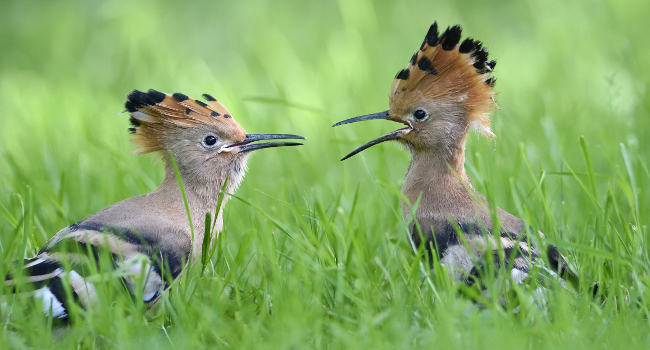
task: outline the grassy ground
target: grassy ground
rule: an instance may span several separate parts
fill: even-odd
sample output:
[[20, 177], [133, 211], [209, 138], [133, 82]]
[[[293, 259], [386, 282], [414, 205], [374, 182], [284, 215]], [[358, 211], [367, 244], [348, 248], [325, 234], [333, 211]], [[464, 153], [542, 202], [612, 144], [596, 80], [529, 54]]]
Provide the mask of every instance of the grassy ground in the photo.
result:
[[[162, 178], [160, 162], [152, 156], [130, 156], [126, 116], [120, 114], [126, 94], [134, 88], [186, 93], [193, 97], [207, 92], [222, 100], [248, 132], [289, 132], [307, 136], [307, 144], [299, 148], [264, 150], [252, 158], [245, 182], [226, 208], [225, 227], [216, 256], [203, 274], [195, 267], [149, 313], [132, 300], [117, 300], [79, 318], [63, 335], [52, 335], [49, 320], [20, 301], [10, 300], [2, 311], [1, 348], [95, 347], [110, 348], [395, 348], [430, 347], [500, 349], [513, 348], [548, 349], [646, 348], [650, 342], [650, 278], [648, 216], [650, 210], [649, 81], [650, 43], [646, 35], [650, 6], [642, 1], [477, 1], [451, 2], [292, 1], [276, 0], [245, 2], [64, 1], [48, 2], [4, 1], [0, 5], [0, 250], [3, 263], [33, 255], [56, 231], [119, 200], [153, 190]], [[528, 290], [520, 291], [522, 306], [519, 315], [490, 301], [483, 310], [458, 294], [458, 287], [423, 269], [407, 243], [398, 194], [409, 156], [396, 146], [384, 144], [342, 163], [339, 157], [395, 126], [380, 122], [330, 129], [337, 120], [387, 109], [387, 92], [395, 72], [404, 67], [434, 19], [442, 26], [461, 23], [467, 35], [483, 40], [499, 63], [496, 69], [499, 110], [493, 117], [497, 142], [471, 136], [468, 145], [467, 168], [474, 185], [499, 205], [545, 232], [582, 272], [581, 293], [595, 280], [609, 292], [599, 304], [552, 286], [548, 308], [539, 309], [527, 302]]]

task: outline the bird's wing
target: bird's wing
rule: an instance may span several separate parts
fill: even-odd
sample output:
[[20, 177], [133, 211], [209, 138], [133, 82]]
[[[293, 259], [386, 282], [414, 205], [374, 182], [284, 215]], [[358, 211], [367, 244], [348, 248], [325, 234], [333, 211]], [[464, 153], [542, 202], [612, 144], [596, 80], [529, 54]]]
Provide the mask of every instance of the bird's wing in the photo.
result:
[[[503, 260], [505, 267], [511, 269], [511, 276], [515, 282], [523, 282], [528, 276], [532, 263], [538, 262], [539, 250], [530, 241], [524, 226], [519, 232], [501, 230], [498, 236], [491, 234], [491, 230], [474, 223], [456, 222], [451, 223], [447, 220], [420, 220], [419, 224], [422, 231], [422, 237], [416, 230], [415, 226], [412, 227], [412, 237], [415, 245], [419, 246], [421, 241], [425, 243], [430, 259], [435, 255], [440, 262], [454, 272], [455, 278], [472, 285], [484, 275], [485, 262], [490, 258], [496, 268], [500, 268]], [[565, 257], [560, 254], [555, 246], [547, 244], [547, 256], [552, 271], [561, 277], [573, 280], [578, 278], [577, 274], [568, 267]], [[491, 247], [491, 253], [486, 252], [487, 247]]]
[[[486, 259], [492, 258], [495, 267], [500, 268], [502, 260], [508, 268], [516, 269], [513, 273], [513, 277], [525, 278], [529, 271], [530, 262], [536, 260], [538, 256], [537, 250], [529, 241], [526, 236], [519, 233], [501, 231], [499, 236], [492, 235], [489, 229], [483, 228], [479, 225], [474, 223], [458, 222], [451, 223], [447, 220], [420, 220], [419, 224], [422, 231], [422, 236], [412, 228], [412, 235], [414, 243], [418, 245], [424, 240], [430, 258], [436, 257], [444, 265], [448, 266], [454, 273], [455, 278], [471, 284], [482, 274]], [[490, 253], [486, 252], [488, 248], [492, 249]], [[501, 246], [501, 251], [497, 250]]]
[[63, 230], [33, 258], [24, 260], [21, 270], [14, 269], [5, 279], [5, 285], [11, 285], [16, 294], [30, 294], [42, 300], [45, 314], [52, 313], [53, 317], [68, 321], [70, 303], [78, 302], [85, 309], [96, 302], [97, 295], [95, 281], [102, 280], [102, 276], [117, 279], [133, 295], [141, 294], [144, 302], [152, 305], [161, 294], [180, 273], [184, 263], [184, 256], [165, 248], [157, 242], [150, 239], [151, 235], [142, 235], [130, 229], [81, 221]]

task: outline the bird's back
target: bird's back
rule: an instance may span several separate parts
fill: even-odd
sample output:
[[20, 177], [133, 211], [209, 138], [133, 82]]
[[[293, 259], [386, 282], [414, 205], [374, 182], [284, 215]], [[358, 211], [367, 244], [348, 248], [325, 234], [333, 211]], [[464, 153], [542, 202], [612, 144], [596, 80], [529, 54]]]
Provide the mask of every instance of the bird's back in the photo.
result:
[[[137, 287], [142, 285], [142, 296], [143, 302], [153, 305], [172, 280], [177, 278], [191, 253], [191, 239], [187, 218], [178, 217], [178, 212], [183, 213], [172, 206], [162, 207], [156, 196], [156, 192], [126, 199], [102, 210], [58, 232], [34, 258], [25, 260], [21, 280], [29, 283], [46, 308], [52, 307], [52, 317], [66, 320], [69, 315], [70, 299], [77, 300], [85, 309], [97, 301], [96, 282], [88, 276], [106, 273], [121, 276], [121, 284], [130, 294], [137, 295]], [[66, 294], [64, 284], [68, 284], [71, 299]], [[6, 280], [11, 280], [12, 276], [7, 276]], [[31, 289], [23, 284], [22, 288]]]

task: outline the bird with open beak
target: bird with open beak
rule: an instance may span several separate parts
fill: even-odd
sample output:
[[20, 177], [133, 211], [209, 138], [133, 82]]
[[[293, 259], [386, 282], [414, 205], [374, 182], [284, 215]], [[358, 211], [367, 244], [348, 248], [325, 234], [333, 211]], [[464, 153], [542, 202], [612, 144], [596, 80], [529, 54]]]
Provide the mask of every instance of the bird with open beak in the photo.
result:
[[[441, 35], [435, 22], [430, 28], [420, 48], [412, 57], [407, 67], [398, 72], [392, 84], [389, 96], [390, 110], [341, 121], [334, 126], [369, 120], [382, 119], [402, 123], [404, 127], [369, 142], [345, 156], [344, 160], [370, 147], [389, 140], [399, 141], [410, 151], [412, 157], [401, 192], [413, 204], [421, 196], [414, 216], [421, 229], [421, 234], [412, 221], [409, 227], [412, 240], [417, 247], [424, 243], [431, 259], [436, 256], [456, 280], [474, 284], [483, 274], [484, 262], [487, 255], [492, 255], [495, 265], [510, 269], [512, 278], [519, 283], [527, 277], [532, 263], [536, 261], [540, 252], [529, 240], [527, 234], [533, 233], [521, 220], [501, 209], [497, 209], [499, 222], [494, 224], [486, 198], [473, 188], [464, 168], [466, 139], [469, 130], [475, 130], [490, 138], [494, 137], [488, 116], [496, 107], [493, 88], [497, 79], [490, 76], [496, 64], [496, 60], [488, 60], [488, 51], [480, 41], [468, 38], [461, 42], [461, 26], [448, 27]], [[553, 245], [547, 245], [548, 260], [555, 272], [575, 274], [568, 270], [566, 262]], [[411, 216], [411, 206], [403, 200], [402, 207], [405, 221]], [[498, 226], [499, 232], [491, 232]]]
[[[141, 148], [134, 152], [140, 154], [156, 152], [164, 159], [165, 175], [160, 186], [153, 192], [123, 200], [97, 212], [59, 231], [34, 258], [27, 259], [6, 277], [5, 284], [41, 299], [44, 312], [57, 319], [68, 320], [72, 303], [79, 302], [84, 309], [97, 302], [96, 285], [85, 277], [95, 273], [102, 257], [108, 257], [107, 268], [121, 271], [122, 283], [134, 297], [139, 296], [150, 308], [190, 262], [201, 257], [205, 232], [215, 234], [221, 231], [223, 224], [222, 212], [224, 204], [242, 181], [246, 168], [246, 162], [252, 151], [272, 147], [302, 145], [295, 142], [254, 142], [281, 139], [305, 139], [301, 136], [284, 134], [247, 134], [235, 120], [225, 106], [209, 95], [203, 95], [207, 103], [176, 93], [171, 95], [152, 90], [145, 92], [136, 90], [128, 95], [125, 107], [130, 116], [132, 140]], [[184, 190], [183, 194], [173, 165], [176, 164]], [[206, 213], [214, 213], [214, 222], [206, 221]], [[219, 196], [223, 188], [227, 194]], [[19, 281], [30, 285], [24, 287]]]

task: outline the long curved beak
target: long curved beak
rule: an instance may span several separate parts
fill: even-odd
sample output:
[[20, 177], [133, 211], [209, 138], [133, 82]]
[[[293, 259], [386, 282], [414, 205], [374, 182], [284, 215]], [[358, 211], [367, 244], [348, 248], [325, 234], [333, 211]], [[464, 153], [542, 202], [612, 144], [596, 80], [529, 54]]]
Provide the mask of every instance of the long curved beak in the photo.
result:
[[405, 122], [404, 122], [390, 118], [389, 111], [385, 111], [381, 112], [357, 117], [348, 119], [337, 123], [332, 126], [334, 127], [346, 124], [362, 121], [378, 119], [382, 119], [389, 120], [402, 123], [408, 127], [391, 132], [373, 140], [359, 147], [341, 159], [341, 161], [345, 160], [368, 148], [385, 141], [398, 139], [413, 130], [411, 125]]
[[337, 123], [333, 125], [333, 128], [337, 126], [356, 122], [369, 120], [380, 119], [391, 120], [390, 116], [389, 115], [389, 111], [382, 111], [384, 112], [375, 113], [357, 117], [351, 118]]
[[294, 146], [303, 145], [302, 143], [292, 142], [268, 142], [252, 144], [250, 143], [257, 141], [265, 140], [288, 139], [307, 139], [301, 136], [288, 134], [247, 134], [244, 140], [240, 142], [223, 146], [218, 152], [229, 152], [236, 151], [239, 153], [251, 151], [265, 148], [285, 146]]

